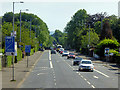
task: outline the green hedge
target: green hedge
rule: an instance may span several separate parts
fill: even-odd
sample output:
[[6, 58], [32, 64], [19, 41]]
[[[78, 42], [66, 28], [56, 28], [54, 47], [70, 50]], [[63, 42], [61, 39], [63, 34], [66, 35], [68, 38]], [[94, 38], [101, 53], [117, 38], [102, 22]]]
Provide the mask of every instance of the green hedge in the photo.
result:
[[102, 57], [104, 56], [104, 52], [106, 51], [104, 51], [106, 47], [110, 48], [111, 49], [115, 49], [119, 47], [120, 45], [116, 40], [106, 39], [102, 40], [99, 44], [98, 42], [95, 52], [97, 52], [95, 53]]
[[33, 55], [34, 53], [34, 49], [35, 48], [31, 49], [30, 55]]
[[22, 59], [22, 51], [19, 49], [17, 49], [17, 61], [23, 60]]
[[[7, 67], [11, 66], [12, 64], [12, 56], [7, 56]], [[14, 58], [14, 60], [15, 60], [15, 59]]]

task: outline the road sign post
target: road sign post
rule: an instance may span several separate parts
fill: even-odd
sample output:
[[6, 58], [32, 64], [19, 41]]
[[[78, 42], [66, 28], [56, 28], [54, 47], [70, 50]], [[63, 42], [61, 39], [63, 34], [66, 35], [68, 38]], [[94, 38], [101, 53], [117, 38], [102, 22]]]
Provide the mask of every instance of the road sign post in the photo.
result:
[[109, 48], [105, 48], [105, 52], [106, 60], [106, 65], [108, 60], [109, 62]]
[[25, 51], [27, 54], [27, 68], [28, 66], [28, 56], [30, 55], [31, 49], [31, 45], [25, 45]]
[[13, 68], [12, 76], [12, 80], [10, 81], [15, 81], [14, 68], [14, 60], [15, 46], [15, 37], [13, 36], [6, 36], [5, 39], [5, 54], [8, 55], [12, 55], [13, 59], [12, 63], [13, 65], [12, 69]]

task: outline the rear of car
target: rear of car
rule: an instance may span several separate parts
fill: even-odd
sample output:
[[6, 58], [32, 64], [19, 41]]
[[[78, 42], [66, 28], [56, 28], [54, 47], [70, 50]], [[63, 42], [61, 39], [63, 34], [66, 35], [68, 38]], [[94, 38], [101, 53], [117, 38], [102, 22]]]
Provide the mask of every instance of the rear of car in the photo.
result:
[[69, 53], [69, 56], [68, 54], [67, 59], [71, 58], [75, 59], [75, 54], [73, 53]]
[[83, 70], [88, 70], [93, 72], [94, 68], [94, 65], [93, 65], [91, 60], [81, 60], [81, 62], [80, 62], [78, 70], [80, 71]]
[[76, 57], [73, 61], [73, 65], [79, 65], [79, 64], [82, 59], [81, 57]]
[[68, 56], [69, 54], [69, 52], [67, 51], [63, 51], [62, 56]]
[[51, 54], [56, 54], [55, 50], [51, 50]]

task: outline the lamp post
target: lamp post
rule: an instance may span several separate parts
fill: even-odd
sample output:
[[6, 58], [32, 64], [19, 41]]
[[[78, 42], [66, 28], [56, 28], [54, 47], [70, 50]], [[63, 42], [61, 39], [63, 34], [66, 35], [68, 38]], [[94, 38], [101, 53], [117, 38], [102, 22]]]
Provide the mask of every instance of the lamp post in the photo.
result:
[[[20, 10], [20, 44], [21, 42], [21, 11], [29, 11], [29, 9], [24, 9], [26, 10]], [[21, 45], [20, 48], [21, 50]]]
[[[21, 2], [13, 2], [13, 35], [12, 35], [14, 38], [14, 4], [17, 3], [25, 3], [23, 2], [19, 1]], [[13, 58], [13, 62], [12, 60], [13, 66], [13, 73], [12, 80], [10, 81], [15, 81], [14, 76], [14, 51], [12, 54]]]

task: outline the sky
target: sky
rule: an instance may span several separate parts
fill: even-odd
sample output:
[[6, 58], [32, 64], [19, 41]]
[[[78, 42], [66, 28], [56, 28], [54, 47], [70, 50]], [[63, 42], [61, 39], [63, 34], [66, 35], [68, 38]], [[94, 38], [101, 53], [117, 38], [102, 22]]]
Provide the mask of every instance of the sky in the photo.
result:
[[[15, 13], [19, 13], [21, 9], [23, 12], [30, 13], [34, 14], [41, 18], [47, 25], [49, 29], [49, 31], [56, 31], [54, 30], [58, 29], [63, 32], [66, 25], [71, 19], [72, 16], [80, 9], [84, 9], [88, 12], [87, 13], [92, 15], [97, 13], [106, 12], [107, 12], [108, 16], [113, 15], [113, 14], [117, 16], [118, 16], [118, 1], [120, 0], [21, 0], [24, 1], [24, 3], [23, 4], [19, 3], [15, 3]], [[0, 16], [2, 16], [7, 12], [12, 12], [13, 7], [13, 3], [11, 2], [19, 2], [20, 0], [0, 0]], [[29, 9], [29, 11], [25, 11], [25, 9]]]

